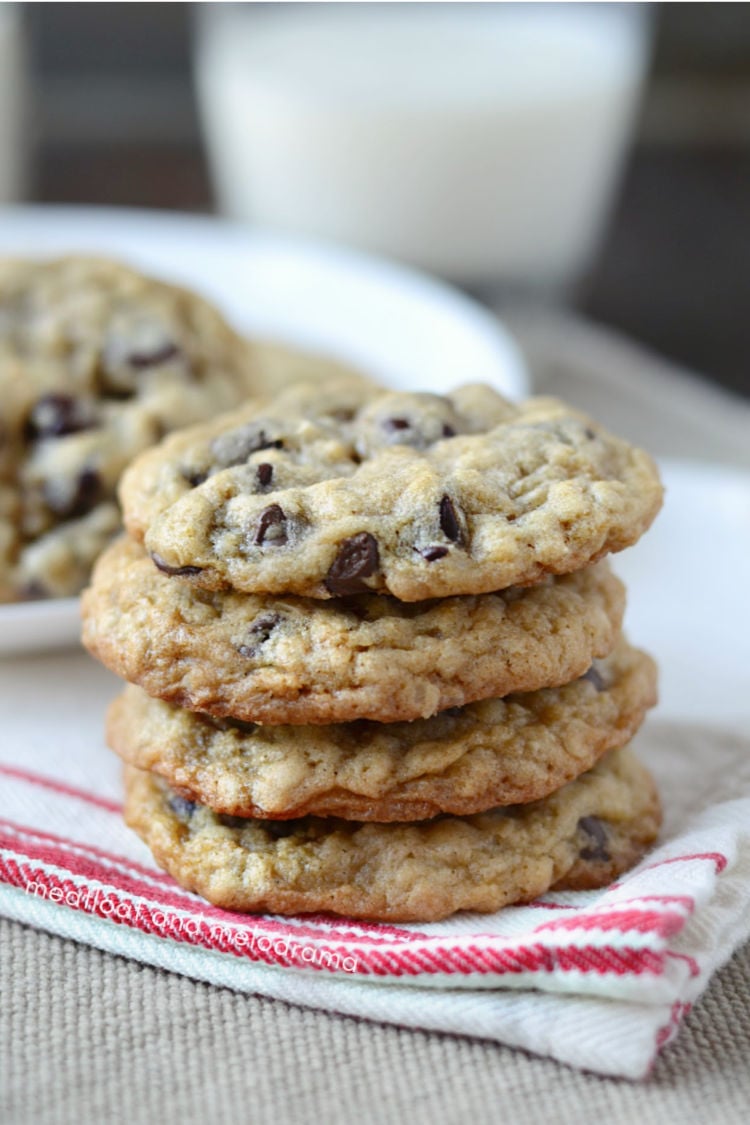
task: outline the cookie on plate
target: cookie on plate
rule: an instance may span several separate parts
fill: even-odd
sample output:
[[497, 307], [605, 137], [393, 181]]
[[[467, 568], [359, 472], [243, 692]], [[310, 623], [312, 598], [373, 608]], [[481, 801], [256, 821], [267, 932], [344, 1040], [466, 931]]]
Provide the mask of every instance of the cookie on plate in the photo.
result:
[[146, 546], [161, 571], [207, 589], [231, 588], [252, 593], [291, 593], [325, 599], [371, 591], [389, 593], [405, 601], [488, 592], [577, 570], [638, 540], [661, 506], [662, 489], [654, 463], [644, 452], [611, 435], [586, 416], [553, 399], [541, 398], [514, 405], [485, 385], [460, 387], [449, 396], [377, 391], [343, 379], [341, 387], [295, 386], [267, 405], [250, 405], [166, 442], [130, 468], [121, 489], [126, 525]]
[[227, 815], [284, 819], [312, 815], [378, 822], [423, 820], [445, 812], [466, 816], [496, 806], [537, 801], [592, 767], [604, 753], [631, 740], [656, 696], [656, 670], [652, 659], [621, 641], [609, 657], [596, 661], [584, 676], [564, 686], [479, 702], [410, 723], [384, 724], [364, 721], [323, 726], [257, 726], [195, 714], [150, 697], [137, 687], [129, 685], [110, 707], [107, 726], [108, 744], [132, 766], [157, 773], [183, 796]]
[[436, 921], [462, 909], [492, 913], [508, 903], [528, 901], [549, 890], [602, 887], [635, 863], [656, 838], [660, 821], [659, 799], [649, 773], [626, 748], [609, 753], [596, 767], [539, 802], [496, 809], [468, 817], [443, 816], [415, 823], [380, 824], [311, 817], [288, 821], [230, 818], [178, 796], [156, 775], [126, 766], [126, 821], [144, 840], [158, 861], [182, 886], [227, 909], [252, 912], [293, 913], [328, 911], [350, 917], [400, 921]]
[[143, 276], [116, 262], [71, 256], [52, 261], [8, 260], [0, 263], [0, 486], [14, 498], [0, 505], [0, 565], [5, 569], [4, 598], [75, 594], [85, 581], [94, 558], [119, 524], [114, 494], [121, 472], [134, 456], [173, 430], [240, 403], [252, 385], [252, 352], [212, 306], [194, 294]]
[[270, 724], [332, 723], [364, 718], [387, 722], [420, 718], [479, 699], [567, 683], [587, 670], [594, 658], [606, 655], [616, 643], [624, 607], [624, 589], [605, 563], [525, 589], [410, 604], [386, 596], [364, 595], [327, 601], [206, 591], [159, 573], [138, 543], [123, 538], [111, 546], [99, 561], [83, 601], [83, 641], [92, 654], [120, 676], [177, 705], [217, 715]]

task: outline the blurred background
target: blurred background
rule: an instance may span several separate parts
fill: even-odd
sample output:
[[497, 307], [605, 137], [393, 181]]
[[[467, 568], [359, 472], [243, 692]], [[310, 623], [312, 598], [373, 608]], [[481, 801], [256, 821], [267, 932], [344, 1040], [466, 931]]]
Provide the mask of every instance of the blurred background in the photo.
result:
[[[391, 254], [456, 281], [496, 304], [506, 301], [560, 302], [628, 334], [736, 391], [750, 396], [750, 6], [745, 4], [539, 5], [507, 5], [33, 4], [0, 6], [0, 200], [88, 203], [223, 212], [263, 227], [315, 234]], [[499, 8], [508, 23], [495, 27]]]

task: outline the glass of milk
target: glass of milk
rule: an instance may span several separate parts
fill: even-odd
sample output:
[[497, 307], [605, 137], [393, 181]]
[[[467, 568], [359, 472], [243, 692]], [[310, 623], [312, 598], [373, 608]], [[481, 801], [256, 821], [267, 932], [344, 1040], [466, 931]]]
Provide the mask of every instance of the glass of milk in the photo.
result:
[[205, 135], [220, 208], [229, 216], [286, 233], [317, 236], [387, 255], [461, 282], [560, 291], [580, 278], [596, 249], [614, 193], [632, 125], [647, 54], [645, 27], [636, 5], [536, 4], [317, 4], [205, 5], [196, 40], [196, 76]]

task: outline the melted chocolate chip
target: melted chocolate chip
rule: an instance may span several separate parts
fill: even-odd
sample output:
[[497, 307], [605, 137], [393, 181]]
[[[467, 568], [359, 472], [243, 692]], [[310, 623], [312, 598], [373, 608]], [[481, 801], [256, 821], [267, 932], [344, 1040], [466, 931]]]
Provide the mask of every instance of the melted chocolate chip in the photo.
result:
[[170, 576], [181, 576], [188, 577], [197, 575], [202, 572], [203, 567], [193, 566], [173, 566], [165, 562], [160, 555], [155, 552], [151, 554], [151, 559], [159, 570]]
[[607, 685], [604, 678], [594, 664], [581, 676], [581, 679], [586, 680], [592, 683], [598, 693], [607, 690]]
[[143, 350], [131, 352], [127, 357], [128, 365], [136, 370], [144, 370], [167, 362], [180, 354], [180, 350], [174, 342], [168, 341], [150, 351]]
[[450, 438], [456, 435], [456, 431], [452, 425], [445, 423], [442, 428], [442, 434], [443, 438]]
[[262, 545], [266, 543], [276, 546], [284, 546], [287, 542], [286, 517], [281, 505], [273, 504], [264, 509], [260, 514], [255, 535], [253, 542], [257, 545]]
[[168, 798], [168, 804], [177, 817], [182, 820], [189, 820], [196, 808], [196, 802], [187, 799], [176, 793], [171, 793]]
[[260, 616], [255, 620], [249, 630], [250, 643], [238, 646], [239, 655], [249, 658], [254, 657], [260, 648], [269, 638], [276, 627], [283, 619], [279, 613], [268, 613]]
[[262, 463], [258, 465], [256, 472], [257, 479], [260, 487], [265, 488], [270, 485], [273, 477], [273, 465], [269, 463]]
[[591, 843], [580, 850], [580, 858], [586, 861], [609, 862], [611, 857], [606, 847], [608, 840], [608, 836], [605, 828], [600, 819], [594, 816], [586, 816], [579, 820], [577, 828], [588, 837]]
[[446, 493], [441, 499], [439, 504], [440, 524], [441, 529], [447, 538], [460, 545], [464, 543], [464, 535], [459, 520], [457, 511], [453, 501]]
[[402, 431], [411, 428], [411, 424], [408, 419], [401, 417], [389, 418], [383, 422], [383, 428], [388, 432]]
[[438, 560], [448, 555], [449, 551], [448, 547], [435, 545], [424, 548], [419, 552], [426, 561], [430, 562]]
[[326, 576], [324, 584], [330, 593], [336, 596], [346, 596], [367, 591], [364, 580], [376, 572], [379, 565], [379, 553], [377, 541], [370, 533], [361, 532], [341, 542], [337, 555]]
[[70, 395], [51, 393], [40, 398], [33, 406], [26, 424], [25, 433], [26, 438], [31, 441], [41, 438], [64, 436], [91, 428], [92, 420], [78, 400]]

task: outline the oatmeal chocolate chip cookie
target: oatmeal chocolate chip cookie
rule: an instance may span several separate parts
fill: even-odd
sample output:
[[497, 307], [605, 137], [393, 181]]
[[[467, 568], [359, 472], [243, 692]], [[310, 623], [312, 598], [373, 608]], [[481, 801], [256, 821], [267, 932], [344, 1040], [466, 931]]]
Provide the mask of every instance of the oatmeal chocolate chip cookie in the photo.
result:
[[76, 533], [81, 521], [103, 528], [112, 512], [119, 475], [133, 457], [172, 430], [237, 404], [247, 395], [252, 376], [252, 352], [212, 307], [196, 295], [142, 276], [115, 262], [72, 257], [51, 261], [0, 261], [0, 485], [13, 494], [16, 503], [0, 505], [0, 563], [9, 575], [10, 595], [75, 593], [81, 587], [102, 544], [98, 536], [86, 536], [87, 549]]
[[385, 591], [405, 601], [485, 592], [537, 582], [549, 574], [569, 573], [635, 542], [650, 524], [661, 504], [662, 491], [656, 468], [648, 455], [611, 435], [582, 414], [553, 399], [533, 399], [515, 406], [486, 386], [461, 387], [448, 396], [375, 391], [350, 385], [321, 395], [316, 386], [293, 387], [269, 405], [252, 405], [166, 443], [129, 469], [121, 490], [127, 528], [145, 543], [158, 568], [207, 589], [231, 588], [252, 593], [290, 593], [321, 598]]
[[125, 818], [152, 850], [156, 861], [181, 884], [219, 906], [234, 910], [287, 914], [326, 911], [351, 917], [400, 921], [436, 921], [460, 910], [493, 912], [510, 903], [528, 901], [549, 890], [602, 887], [635, 863], [655, 840], [660, 822], [659, 799], [651, 776], [626, 748], [607, 755], [596, 767], [540, 801], [462, 817], [444, 816], [411, 824], [380, 824], [311, 817], [288, 821], [230, 818], [182, 798], [155, 775], [127, 766]]
[[324, 726], [267, 727], [198, 715], [154, 699], [132, 684], [110, 706], [107, 729], [109, 745], [131, 765], [157, 773], [184, 797], [231, 816], [286, 819], [312, 815], [378, 822], [423, 820], [445, 812], [465, 816], [493, 807], [539, 800], [593, 766], [605, 752], [630, 741], [656, 697], [656, 670], [652, 659], [621, 641], [612, 656], [595, 662], [586, 675], [565, 686], [475, 703], [425, 720], [387, 725], [365, 721]]
[[324, 601], [205, 591], [159, 573], [140, 546], [125, 538], [112, 545], [96, 565], [91, 585], [83, 596], [83, 644], [109, 668], [153, 695], [193, 710], [271, 724], [332, 723], [364, 718], [387, 722], [420, 718], [479, 699], [567, 683], [587, 670], [594, 658], [606, 655], [615, 644], [624, 609], [624, 589], [604, 564], [527, 589], [410, 604], [374, 594]]

